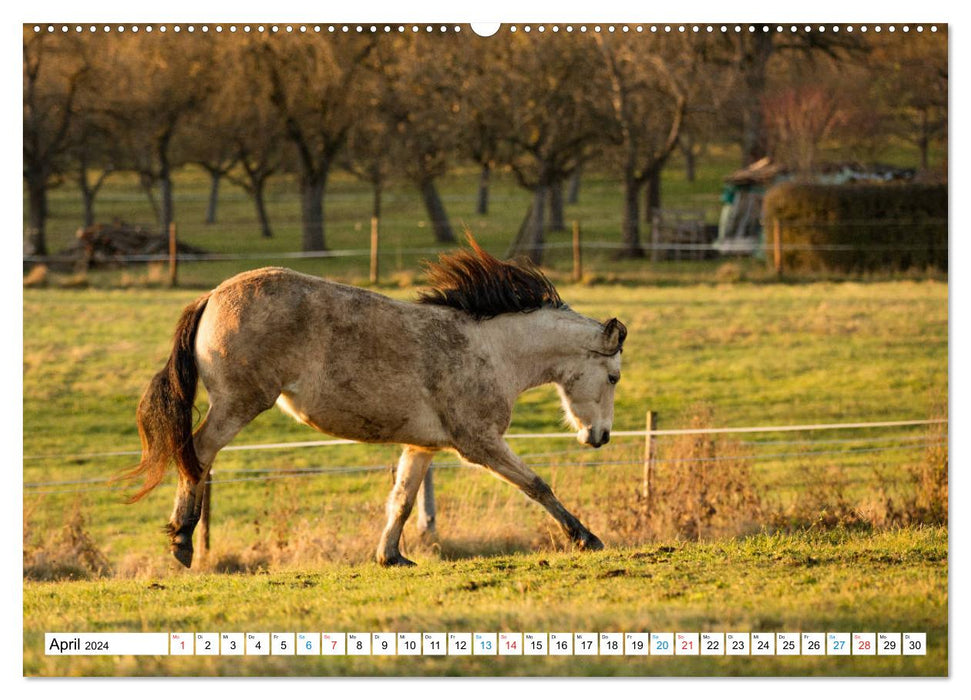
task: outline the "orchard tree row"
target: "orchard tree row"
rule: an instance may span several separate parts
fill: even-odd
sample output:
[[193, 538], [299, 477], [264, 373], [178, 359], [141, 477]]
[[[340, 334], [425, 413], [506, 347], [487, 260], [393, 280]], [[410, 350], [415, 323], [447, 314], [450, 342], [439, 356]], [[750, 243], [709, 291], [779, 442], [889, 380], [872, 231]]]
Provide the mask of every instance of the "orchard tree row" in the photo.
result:
[[812, 170], [822, 146], [835, 144], [845, 156], [864, 161], [897, 139], [914, 143], [926, 168], [929, 145], [947, 140], [947, 41], [944, 32], [920, 35], [748, 32], [736, 34], [507, 33], [484, 39], [467, 32], [323, 35], [312, 33], [244, 34], [132, 33], [47, 35], [24, 27], [24, 174], [28, 213], [24, 252], [44, 255], [49, 189], [71, 183], [81, 189], [86, 226], [94, 223], [97, 194], [115, 172], [136, 172], [163, 233], [174, 218], [173, 172], [187, 164], [202, 166], [212, 179], [208, 218], [215, 221], [219, 189], [226, 179], [243, 188], [252, 199], [263, 236], [273, 236], [264, 200], [268, 180], [286, 172], [299, 183], [303, 250], [326, 250], [325, 196], [329, 177], [337, 168], [350, 172], [372, 187], [374, 215], [380, 215], [382, 193], [391, 181], [410, 183], [425, 207], [437, 242], [455, 240], [436, 182], [457, 163], [480, 167], [478, 212], [488, 212], [490, 175], [499, 169], [512, 173], [532, 199], [510, 251], [541, 261], [545, 232], [562, 227], [564, 192], [584, 168], [596, 168], [621, 182], [624, 255], [641, 256], [641, 224], [660, 203], [660, 173], [678, 148], [691, 178], [697, 161], [711, 144], [738, 144], [745, 165], [769, 154], [796, 169]]

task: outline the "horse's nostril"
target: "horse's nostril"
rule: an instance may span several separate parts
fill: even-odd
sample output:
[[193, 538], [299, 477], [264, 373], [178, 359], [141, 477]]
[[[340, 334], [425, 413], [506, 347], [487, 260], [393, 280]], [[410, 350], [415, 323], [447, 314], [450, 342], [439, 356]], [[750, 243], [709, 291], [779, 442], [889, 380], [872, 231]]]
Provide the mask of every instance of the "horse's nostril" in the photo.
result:
[[606, 429], [603, 434], [601, 445], [606, 444], [610, 441], [610, 431]]

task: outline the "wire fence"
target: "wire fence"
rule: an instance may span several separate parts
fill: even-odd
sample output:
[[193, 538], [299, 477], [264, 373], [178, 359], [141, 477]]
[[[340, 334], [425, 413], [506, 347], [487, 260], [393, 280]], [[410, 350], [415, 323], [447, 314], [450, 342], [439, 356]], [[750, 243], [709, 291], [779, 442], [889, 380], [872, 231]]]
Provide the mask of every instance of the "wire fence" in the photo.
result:
[[[907, 454], [948, 445], [948, 435], [898, 433], [891, 435], [862, 435], [846, 438], [824, 438], [810, 437], [792, 440], [739, 440], [736, 444], [745, 452], [721, 456], [662, 459], [651, 458], [652, 464], [665, 465], [713, 464], [743, 460], [759, 463], [766, 463], [840, 456]], [[916, 420], [794, 425], [756, 426], [654, 430], [617, 431], [611, 435], [619, 438], [642, 437], [646, 440], [696, 435], [735, 435], [841, 431], [882, 430], [893, 428], [926, 428], [947, 424], [947, 419]], [[213, 483], [226, 484], [388, 471], [392, 466], [387, 462], [379, 464], [364, 464], [329, 467], [220, 469]], [[592, 451], [582, 448], [521, 454], [522, 461], [531, 468], [544, 467], [595, 468], [641, 465], [648, 459], [596, 459]], [[118, 485], [115, 477], [95, 477], [53, 481], [24, 481], [24, 494], [60, 494], [126, 490], [128, 486]], [[136, 449], [100, 452], [29, 455], [24, 456], [25, 463], [70, 463], [80, 465], [87, 461], [119, 457], [130, 457], [140, 454]], [[228, 446], [223, 451], [244, 452], [270, 450], [284, 451], [358, 444], [352, 440], [331, 440], [268, 443]], [[507, 440], [575, 439], [575, 433], [515, 433], [506, 435]], [[435, 462], [435, 469], [471, 468], [475, 466], [461, 461]]]
[[[141, 263], [168, 263], [174, 260], [180, 263], [233, 262], [268, 260], [310, 260], [344, 258], [370, 258], [372, 254], [382, 257], [409, 255], [421, 256], [434, 255], [449, 250], [449, 246], [430, 247], [388, 246], [373, 252], [370, 248], [351, 248], [316, 251], [281, 251], [218, 253], [180, 253], [174, 256], [165, 253], [147, 254], [123, 254], [113, 255], [97, 260], [99, 264], [123, 265]], [[882, 252], [914, 252], [927, 250], [927, 245], [910, 245], [897, 243], [885, 244], [862, 243], [858, 244], [829, 244], [783, 243], [777, 247], [783, 252], [800, 251], [854, 252], [859, 251]], [[721, 254], [723, 250], [718, 243], [686, 243], [652, 242], [648, 240], [641, 243], [642, 249], [648, 253], [652, 251]], [[76, 255], [55, 254], [51, 255], [23, 255], [23, 262], [35, 264], [68, 264], [80, 262]], [[619, 251], [629, 249], [629, 244], [613, 241], [584, 241], [578, 246], [582, 250]], [[543, 250], [567, 250], [575, 248], [572, 242], [565, 241], [547, 241], [542, 244]]]

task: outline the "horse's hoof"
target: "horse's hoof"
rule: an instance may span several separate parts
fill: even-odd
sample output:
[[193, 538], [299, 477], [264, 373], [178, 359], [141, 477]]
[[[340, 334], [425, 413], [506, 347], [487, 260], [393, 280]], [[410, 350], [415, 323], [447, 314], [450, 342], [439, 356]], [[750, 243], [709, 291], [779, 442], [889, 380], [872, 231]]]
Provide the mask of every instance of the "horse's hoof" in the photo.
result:
[[186, 568], [190, 568], [193, 557], [193, 549], [190, 547], [173, 547], [172, 552], [176, 559]]
[[598, 551], [604, 549], [604, 544], [599, 538], [591, 533], [588, 533], [588, 536], [580, 540], [578, 543], [579, 548], [586, 551]]
[[399, 554], [390, 558], [379, 558], [379, 564], [386, 567], [399, 566], [403, 567], [416, 566], [416, 563]]

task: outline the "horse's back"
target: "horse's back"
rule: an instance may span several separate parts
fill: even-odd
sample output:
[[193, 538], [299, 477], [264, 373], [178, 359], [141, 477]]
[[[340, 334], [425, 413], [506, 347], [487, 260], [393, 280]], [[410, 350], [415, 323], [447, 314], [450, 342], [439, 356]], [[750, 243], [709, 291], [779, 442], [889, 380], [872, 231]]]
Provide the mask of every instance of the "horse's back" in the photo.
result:
[[282, 268], [264, 268], [232, 277], [213, 290], [199, 326], [195, 351], [202, 381], [212, 393], [269, 405], [280, 399], [281, 406], [295, 417], [325, 432], [360, 440], [401, 442], [411, 423], [423, 425], [416, 433], [426, 433], [433, 416], [423, 414], [422, 406], [428, 394], [429, 366], [442, 366], [443, 340], [436, 335], [442, 328], [453, 334], [460, 332], [449, 321], [451, 311], [393, 300], [370, 291], [332, 282]]
[[[298, 322], [313, 320], [295, 317], [301, 311], [319, 311], [330, 302], [357, 305], [395, 305], [394, 301], [382, 295], [360, 288], [341, 284], [281, 267], [267, 267], [241, 273], [224, 281], [211, 293], [210, 302], [214, 300], [225, 308], [230, 314], [244, 311], [248, 314], [260, 313], [268, 311], [278, 314], [281, 308], [291, 308], [287, 316], [293, 321]], [[308, 303], [313, 309], [304, 308]]]
[[321, 353], [332, 354], [341, 347], [367, 353], [389, 344], [384, 337], [391, 328], [407, 335], [409, 304], [398, 302], [370, 291], [329, 281], [283, 268], [272, 267], [242, 273], [221, 283], [211, 294], [199, 328], [197, 350], [214, 352], [244, 363], [257, 356], [281, 359], [310, 352], [319, 357]]

